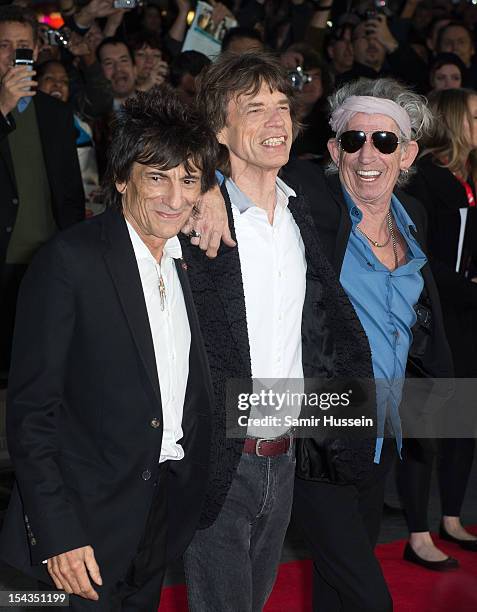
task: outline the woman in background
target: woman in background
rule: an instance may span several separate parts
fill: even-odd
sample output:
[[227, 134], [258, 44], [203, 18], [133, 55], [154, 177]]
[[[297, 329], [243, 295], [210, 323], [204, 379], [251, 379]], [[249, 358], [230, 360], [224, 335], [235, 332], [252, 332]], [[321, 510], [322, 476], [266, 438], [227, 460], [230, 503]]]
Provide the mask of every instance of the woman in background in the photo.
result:
[[429, 68], [429, 81], [432, 90], [461, 88], [466, 68], [461, 59], [455, 53], [439, 53], [432, 61]]
[[[477, 377], [476, 331], [477, 327], [477, 215], [475, 193], [475, 180], [477, 176], [477, 92], [465, 89], [444, 89], [430, 93], [429, 105], [436, 117], [433, 131], [423, 143], [423, 151], [417, 163], [418, 171], [406, 189], [424, 204], [429, 218], [427, 238], [428, 254], [440, 294], [446, 330], [454, 361], [456, 379]], [[448, 570], [458, 566], [457, 561], [443, 553], [434, 543], [430, 535], [427, 515], [433, 459], [437, 451], [439, 484], [442, 510], [440, 537], [465, 549], [477, 552], [477, 539], [464, 528], [460, 519], [461, 510], [474, 455], [474, 439], [462, 439], [419, 440], [406, 439], [403, 451], [403, 461], [398, 467], [398, 483], [411, 536], [404, 555], [407, 560], [433, 570]], [[469, 405], [468, 410], [476, 409]]]

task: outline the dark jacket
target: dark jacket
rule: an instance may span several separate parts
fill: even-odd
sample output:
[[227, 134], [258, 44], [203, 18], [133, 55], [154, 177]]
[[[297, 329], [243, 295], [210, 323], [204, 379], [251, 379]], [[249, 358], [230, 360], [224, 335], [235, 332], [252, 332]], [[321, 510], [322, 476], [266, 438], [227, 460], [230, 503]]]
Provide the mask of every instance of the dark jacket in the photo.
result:
[[[477, 211], [475, 207], [469, 208], [468, 200], [464, 187], [448, 169], [441, 167], [430, 154], [417, 161], [417, 172], [405, 190], [417, 198], [425, 207], [428, 219], [427, 240], [431, 266], [439, 291], [442, 304], [445, 326], [454, 361], [456, 377], [475, 377], [477, 373], [476, 337], [477, 333], [477, 285], [469, 279], [477, 275]], [[459, 272], [456, 272], [457, 256], [461, 221], [460, 209], [467, 209], [467, 218]]]
[[[38, 91], [32, 99], [35, 108], [47, 175], [51, 191], [53, 214], [58, 229], [63, 229], [83, 219], [85, 214], [84, 195], [75, 142], [76, 137], [72, 113], [67, 105]], [[0, 218], [0, 262], [4, 262], [12, 230], [14, 226], [18, 208], [18, 194], [13, 164], [7, 137], [9, 133], [15, 129], [15, 122], [11, 114], [7, 121], [0, 112], [0, 187], [1, 191]], [[28, 159], [29, 152], [25, 150], [25, 158]]]
[[[7, 432], [9, 448], [18, 484], [12, 495], [0, 539], [1, 559], [41, 580], [47, 578], [43, 560], [76, 547], [92, 545], [106, 586], [122, 579], [135, 554], [144, 529], [155, 486], [163, 432], [161, 398], [152, 338], [138, 267], [123, 216], [114, 209], [61, 233], [38, 252], [29, 268], [20, 292], [7, 402]], [[186, 273], [181, 260], [175, 262], [184, 295], [191, 331], [190, 365], [183, 419], [185, 459], [170, 462], [168, 481], [168, 558], [180, 556], [194, 533], [202, 505], [209, 461], [211, 385], [206, 357]]]
[[[232, 248], [222, 245], [216, 259], [210, 260], [196, 247], [191, 247], [187, 238], [182, 236], [181, 240], [188, 267], [191, 286], [209, 361], [215, 395], [213, 418], [214, 427], [211, 460], [211, 473], [201, 526], [205, 527], [211, 524], [221, 509], [242, 453], [243, 440], [226, 438], [226, 384], [229, 379], [251, 379], [250, 352], [243, 286], [238, 248]], [[304, 245], [307, 264], [305, 298], [302, 321], [302, 357], [305, 377], [324, 379], [339, 379], [357, 377], [372, 378], [370, 351], [366, 336], [351, 304], [322, 250], [309, 208], [301, 191], [297, 189], [297, 197], [289, 199], [289, 208], [300, 231]], [[372, 462], [372, 440], [357, 442], [357, 451], [360, 455], [359, 461], [349, 456], [348, 449], [325, 443], [328, 463], [320, 468], [320, 477], [327, 479], [348, 478], [356, 471], [367, 468]], [[226, 189], [222, 186], [222, 193], [225, 199], [232, 236], [236, 238], [230, 202]], [[263, 290], [267, 291], [265, 278]]]

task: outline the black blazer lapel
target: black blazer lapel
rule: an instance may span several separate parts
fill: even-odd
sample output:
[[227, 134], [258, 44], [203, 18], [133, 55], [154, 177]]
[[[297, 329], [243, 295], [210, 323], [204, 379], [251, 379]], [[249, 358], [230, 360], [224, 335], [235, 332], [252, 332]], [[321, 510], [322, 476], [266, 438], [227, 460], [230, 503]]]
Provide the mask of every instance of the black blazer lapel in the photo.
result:
[[125, 221], [121, 213], [110, 210], [103, 214], [104, 232], [107, 242], [107, 247], [104, 254], [104, 258], [115, 286], [133, 337], [155, 394], [160, 405], [161, 402], [160, 391], [153, 343], [143, 291], [136, 260]]

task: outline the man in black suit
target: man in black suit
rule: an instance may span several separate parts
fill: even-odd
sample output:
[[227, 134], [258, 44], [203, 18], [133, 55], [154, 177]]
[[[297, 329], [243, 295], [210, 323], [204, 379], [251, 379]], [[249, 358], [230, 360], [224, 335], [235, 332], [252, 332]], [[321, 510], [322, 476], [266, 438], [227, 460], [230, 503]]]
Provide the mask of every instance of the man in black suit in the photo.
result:
[[18, 287], [33, 254], [59, 229], [64, 229], [84, 218], [84, 196], [75, 145], [75, 134], [72, 113], [66, 105], [42, 93], [35, 94], [36, 83], [27, 67], [14, 65], [16, 49], [31, 49], [35, 60], [38, 52], [38, 26], [35, 16], [23, 8], [11, 5], [0, 9], [0, 186], [2, 193], [2, 203], [0, 207], [0, 370], [8, 370], [15, 308]]
[[206, 356], [177, 235], [199, 197], [215, 183], [217, 141], [197, 115], [185, 108], [173, 91], [156, 89], [128, 101], [118, 118], [110, 153], [108, 183], [110, 208], [102, 215], [62, 232], [38, 252], [27, 272], [20, 291], [7, 402], [7, 435], [17, 480], [1, 535], [1, 556], [8, 563], [72, 595], [73, 610], [148, 612], [157, 609], [166, 560], [178, 558], [192, 537], [200, 514], [208, 471], [211, 387]]

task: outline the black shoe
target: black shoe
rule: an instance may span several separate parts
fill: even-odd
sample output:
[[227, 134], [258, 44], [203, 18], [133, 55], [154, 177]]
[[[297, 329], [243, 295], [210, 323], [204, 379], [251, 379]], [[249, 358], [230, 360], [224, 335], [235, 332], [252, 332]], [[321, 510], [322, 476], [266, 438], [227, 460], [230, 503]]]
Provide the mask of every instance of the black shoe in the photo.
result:
[[408, 542], [404, 550], [403, 558], [405, 560], [430, 570], [437, 571], [447, 571], [459, 568], [459, 562], [451, 556], [441, 561], [429, 561], [422, 558], [416, 553]]
[[477, 540], [465, 540], [457, 538], [448, 533], [445, 528], [441, 521], [439, 532], [439, 537], [444, 540], [459, 545], [463, 549], [469, 551], [477, 552]]

